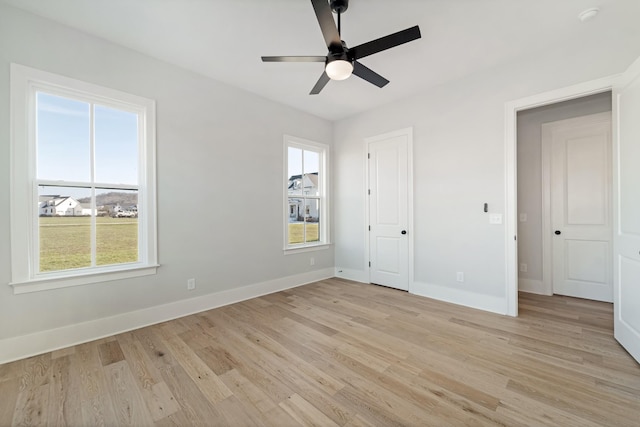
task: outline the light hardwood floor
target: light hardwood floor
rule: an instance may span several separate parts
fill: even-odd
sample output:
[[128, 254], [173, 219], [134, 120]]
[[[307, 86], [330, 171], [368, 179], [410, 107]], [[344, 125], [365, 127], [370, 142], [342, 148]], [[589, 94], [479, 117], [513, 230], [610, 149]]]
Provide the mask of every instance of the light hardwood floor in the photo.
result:
[[520, 318], [511, 318], [447, 304], [382, 287], [331, 279], [9, 364], [0, 365], [0, 425], [130, 425], [329, 426], [443, 426], [447, 425], [566, 426], [640, 426], [640, 367], [612, 338], [612, 304], [555, 296], [520, 295]]

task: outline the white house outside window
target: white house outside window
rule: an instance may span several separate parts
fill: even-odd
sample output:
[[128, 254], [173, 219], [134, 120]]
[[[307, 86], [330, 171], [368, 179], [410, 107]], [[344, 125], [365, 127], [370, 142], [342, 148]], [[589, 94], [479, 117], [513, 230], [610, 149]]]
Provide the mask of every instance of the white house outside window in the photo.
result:
[[124, 278], [154, 273], [157, 266], [155, 196], [155, 103], [151, 100], [18, 65], [11, 65], [12, 162], [11, 215], [12, 285], [17, 293]]
[[285, 220], [285, 249], [304, 248], [328, 244], [328, 213], [327, 180], [328, 146], [321, 144], [285, 135], [285, 163], [286, 167], [285, 176]]

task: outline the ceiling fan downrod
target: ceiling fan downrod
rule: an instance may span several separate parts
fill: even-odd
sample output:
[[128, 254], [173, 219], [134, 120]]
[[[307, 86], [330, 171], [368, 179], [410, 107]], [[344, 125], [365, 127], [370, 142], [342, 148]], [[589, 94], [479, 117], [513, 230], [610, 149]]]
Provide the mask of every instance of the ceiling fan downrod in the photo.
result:
[[348, 8], [348, 0], [330, 0], [330, 7], [333, 12], [337, 14], [337, 26], [338, 32], [341, 36], [341, 14], [345, 12]]

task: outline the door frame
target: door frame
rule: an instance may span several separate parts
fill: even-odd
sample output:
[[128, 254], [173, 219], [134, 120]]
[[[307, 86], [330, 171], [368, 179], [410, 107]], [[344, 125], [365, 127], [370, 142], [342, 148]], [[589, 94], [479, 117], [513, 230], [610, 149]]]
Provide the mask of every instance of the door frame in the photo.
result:
[[518, 317], [518, 270], [517, 239], [517, 141], [517, 113], [521, 111], [613, 90], [613, 86], [620, 76], [618, 74], [522, 98], [505, 103], [505, 230], [505, 247], [506, 261], [505, 265], [506, 305], [505, 310], [506, 314], [514, 317]]
[[[554, 295], [555, 289], [552, 278], [553, 260], [554, 259], [552, 247], [553, 246], [551, 208], [551, 188], [552, 184], [551, 175], [551, 166], [552, 154], [551, 140], [546, 138], [543, 130], [541, 142], [542, 186], [542, 265], [543, 278], [542, 282], [547, 295]], [[612, 129], [613, 126], [612, 117], [612, 111], [589, 114], [573, 118], [560, 120], [563, 122], [591, 116], [594, 120], [601, 121], [609, 120]], [[611, 155], [609, 166], [609, 174], [610, 190], [612, 189], [613, 183], [613, 155]], [[613, 222], [613, 194], [609, 196], [608, 213], [611, 223]], [[610, 249], [608, 255], [613, 260], [613, 225], [611, 225], [612, 232], [610, 236]], [[612, 266], [609, 278], [613, 284], [613, 264]], [[611, 148], [613, 148], [613, 138], [611, 141]]]
[[407, 226], [408, 230], [408, 283], [408, 292], [412, 293], [414, 278], [414, 228], [413, 201], [414, 197], [413, 186], [413, 127], [409, 127], [365, 138], [363, 146], [364, 152], [363, 158], [365, 165], [364, 169], [365, 175], [365, 188], [364, 190], [366, 199], [364, 229], [365, 240], [364, 269], [367, 283], [371, 283], [371, 273], [369, 265], [370, 257], [370, 235], [369, 231], [370, 219], [370, 198], [367, 191], [370, 187], [370, 181], [369, 176], [370, 172], [368, 159], [369, 145], [373, 142], [400, 136], [407, 136], [407, 162], [408, 166], [407, 177], [407, 208], [408, 222]]

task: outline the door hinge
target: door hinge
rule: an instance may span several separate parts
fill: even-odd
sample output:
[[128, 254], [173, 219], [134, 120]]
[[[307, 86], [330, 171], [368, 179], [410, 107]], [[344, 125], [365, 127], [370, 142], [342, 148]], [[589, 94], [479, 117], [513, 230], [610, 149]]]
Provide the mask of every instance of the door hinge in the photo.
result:
[[369, 260], [369, 267], [371, 267], [371, 262]]
[[370, 153], [367, 153], [367, 156], [369, 160], [370, 158]]
[[514, 235], [514, 241], [517, 241], [517, 237], [518, 236]]
[[370, 189], [368, 189], [368, 195], [372, 194], [370, 193]]
[[370, 231], [371, 231], [371, 227], [369, 224], [368, 229]]

